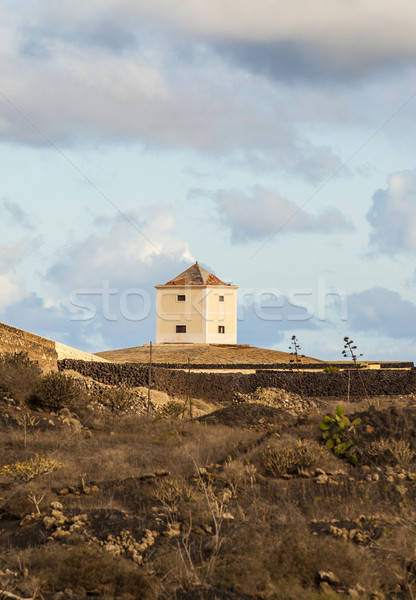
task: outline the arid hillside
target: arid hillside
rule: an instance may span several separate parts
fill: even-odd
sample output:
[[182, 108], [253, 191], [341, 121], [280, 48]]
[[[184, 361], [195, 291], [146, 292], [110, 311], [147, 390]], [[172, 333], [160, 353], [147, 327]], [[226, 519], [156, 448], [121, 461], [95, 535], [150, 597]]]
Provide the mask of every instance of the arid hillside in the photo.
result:
[[[258, 364], [265, 363], [288, 363], [294, 358], [290, 353], [260, 348], [242, 344], [232, 345], [200, 344], [154, 344], [152, 348], [152, 358], [154, 363], [186, 363], [189, 358], [192, 363], [219, 364], [228, 363], [232, 364], [241, 363]], [[113, 362], [128, 362], [147, 363], [149, 359], [149, 345], [116, 350], [97, 353], [98, 356]], [[298, 357], [301, 361], [309, 363], [314, 362], [322, 362], [317, 359], [306, 357]]]
[[148, 406], [146, 389], [108, 385], [75, 373], [76, 379], [61, 372], [42, 374], [37, 365], [20, 354], [0, 357], [0, 435], [3, 443], [0, 464], [0, 598], [7, 600], [174, 600], [413, 600], [416, 596], [415, 540], [416, 510], [416, 402], [415, 396], [358, 398], [340, 408], [327, 399], [307, 397], [275, 388], [258, 389], [252, 394], [241, 394], [231, 403], [192, 402], [155, 391]]

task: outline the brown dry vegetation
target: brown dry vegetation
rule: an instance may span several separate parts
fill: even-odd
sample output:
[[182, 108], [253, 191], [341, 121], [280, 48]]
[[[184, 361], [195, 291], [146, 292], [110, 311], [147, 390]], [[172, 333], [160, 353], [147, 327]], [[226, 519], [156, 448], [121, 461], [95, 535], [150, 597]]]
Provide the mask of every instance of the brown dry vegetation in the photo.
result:
[[[288, 352], [266, 349], [240, 344], [231, 345], [207, 344], [153, 344], [152, 359], [154, 363], [185, 363], [190, 359], [191, 363], [220, 364], [250, 363], [254, 365], [264, 363], [288, 363], [294, 360], [293, 356]], [[149, 363], [149, 345], [102, 352], [96, 355], [114, 362], [126, 362]], [[298, 362], [313, 362], [320, 363], [320, 360], [299, 355]]]
[[79, 387], [79, 397], [74, 398], [73, 387], [61, 373], [53, 382], [55, 411], [50, 410], [51, 379], [45, 379], [21, 358], [14, 369], [24, 386], [13, 385], [13, 372], [2, 361], [0, 373], [9, 372], [1, 381], [0, 412], [2, 445], [0, 467], [24, 462], [37, 454], [55, 461], [58, 467], [25, 483], [8, 477], [6, 470], [0, 478], [0, 587], [4, 598], [13, 597], [62, 600], [91, 598], [117, 599], [226, 599], [327, 600], [339, 598], [410, 600], [416, 597], [416, 436], [416, 411], [413, 398], [406, 398], [398, 408], [385, 401], [381, 407], [368, 409], [364, 404], [345, 405], [348, 413], [360, 414], [357, 467], [337, 457], [323, 445], [319, 425], [325, 412], [334, 413], [333, 405], [297, 412], [260, 403], [231, 405], [217, 411], [211, 419], [191, 420], [173, 405], [159, 414], [147, 414], [142, 404], [133, 405], [127, 410], [113, 410], [101, 402], [110, 392], [97, 399]]

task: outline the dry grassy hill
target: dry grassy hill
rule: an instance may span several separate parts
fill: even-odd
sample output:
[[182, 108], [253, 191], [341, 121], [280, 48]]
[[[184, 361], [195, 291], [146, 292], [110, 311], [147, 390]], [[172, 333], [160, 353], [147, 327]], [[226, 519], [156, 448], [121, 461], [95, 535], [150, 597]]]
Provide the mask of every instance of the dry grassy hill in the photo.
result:
[[[189, 358], [192, 363], [217, 364], [228, 363], [232, 364], [247, 363], [251, 364], [272, 363], [287, 363], [294, 359], [290, 353], [260, 348], [242, 344], [230, 345], [202, 344], [154, 344], [152, 355], [154, 363], [185, 363]], [[147, 363], [149, 359], [149, 352], [150, 346], [146, 344], [142, 346], [97, 353], [97, 356], [104, 358], [112, 362], [128, 362]], [[306, 357], [301, 357], [302, 362], [322, 362], [317, 359]]]

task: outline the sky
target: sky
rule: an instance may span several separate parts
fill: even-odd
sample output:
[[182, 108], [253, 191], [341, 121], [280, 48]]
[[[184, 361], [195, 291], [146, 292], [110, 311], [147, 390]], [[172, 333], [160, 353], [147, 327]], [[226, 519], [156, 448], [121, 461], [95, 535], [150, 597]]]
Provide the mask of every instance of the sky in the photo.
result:
[[82, 3], [65, 0], [3, 0], [0, 8], [0, 321], [90, 352], [141, 345], [155, 339], [154, 287], [171, 279], [196, 261], [225, 281], [239, 286], [238, 342], [288, 351], [292, 335], [296, 335], [303, 354], [329, 360], [340, 360], [345, 335], [354, 340], [364, 360], [416, 360], [416, 44], [414, 3], [410, 0], [313, 0], [264, 0], [260, 3], [244, 0], [95, 0]]

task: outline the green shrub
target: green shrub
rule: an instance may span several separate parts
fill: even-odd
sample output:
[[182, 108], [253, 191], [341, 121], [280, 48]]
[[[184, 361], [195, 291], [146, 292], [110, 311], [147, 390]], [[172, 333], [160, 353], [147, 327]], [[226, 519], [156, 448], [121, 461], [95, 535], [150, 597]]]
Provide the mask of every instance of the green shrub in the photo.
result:
[[320, 425], [323, 438], [326, 442], [327, 447], [331, 449], [337, 457], [343, 458], [347, 458], [351, 464], [355, 464], [359, 461], [355, 453], [358, 441], [356, 437], [356, 427], [361, 423], [361, 419], [357, 418], [351, 422], [344, 414], [344, 409], [342, 405], [338, 405], [336, 409], [336, 413], [334, 417], [328, 415], [324, 417]]
[[24, 402], [30, 395], [40, 378], [42, 373], [37, 362], [30, 360], [26, 352], [17, 352], [13, 354], [6, 354], [0, 357], [0, 387], [4, 394], [10, 395], [19, 403]]
[[339, 372], [340, 370], [338, 367], [334, 366], [327, 366], [323, 368], [323, 372], [326, 373], [332, 373]]
[[64, 374], [59, 372], [51, 372], [40, 379], [34, 389], [30, 399], [31, 404], [35, 406], [52, 410], [58, 410], [65, 407], [74, 410], [80, 405], [85, 398], [85, 394], [77, 384], [73, 377]]
[[261, 454], [262, 461], [266, 471], [274, 477], [280, 477], [285, 474], [295, 474], [309, 467], [316, 465], [321, 457], [326, 454], [326, 450], [314, 443], [304, 443], [299, 441], [296, 447], [279, 447], [278, 445], [269, 447]]

